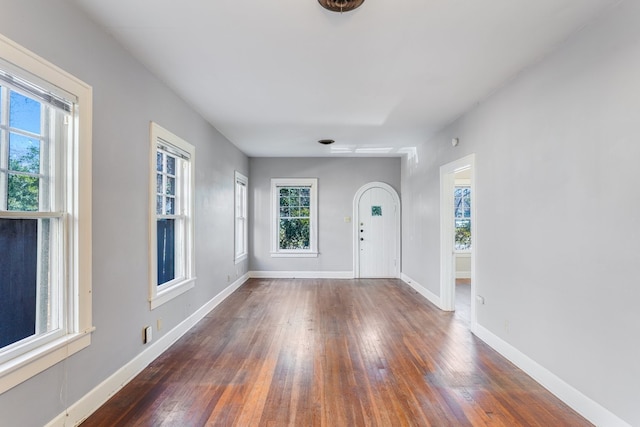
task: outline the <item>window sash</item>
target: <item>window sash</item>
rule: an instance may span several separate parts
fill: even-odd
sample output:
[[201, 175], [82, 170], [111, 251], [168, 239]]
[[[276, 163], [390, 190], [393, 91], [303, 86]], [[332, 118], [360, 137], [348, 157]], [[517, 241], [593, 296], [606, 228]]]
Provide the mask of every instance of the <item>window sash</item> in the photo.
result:
[[[34, 295], [33, 307], [27, 302], [32, 312], [25, 317], [34, 316], [33, 333], [0, 348], [0, 364], [36, 349], [67, 334], [67, 320], [73, 322], [75, 315], [70, 312], [70, 306], [64, 296], [65, 264], [64, 257], [67, 228], [64, 211], [52, 211], [65, 205], [64, 192], [55, 188], [56, 183], [64, 188], [66, 180], [61, 168], [63, 156], [56, 153], [65, 149], [66, 132], [64, 128], [70, 117], [67, 113], [72, 111], [72, 104], [66, 103], [64, 108], [60, 109], [61, 103], [59, 98], [17, 76], [13, 76], [4, 70], [0, 70], [0, 178], [0, 220], [36, 220], [34, 249], [36, 257], [34, 268], [35, 282], [21, 285], [21, 296]], [[34, 196], [35, 206], [31, 209], [10, 209], [9, 202], [13, 194], [9, 193], [11, 180], [20, 177], [37, 179], [37, 192]], [[39, 116], [39, 132], [11, 125], [12, 110], [18, 106], [13, 104], [14, 93], [27, 101], [31, 100], [39, 106], [37, 112]], [[12, 151], [15, 137], [35, 142], [37, 149], [37, 170], [25, 170], [11, 167]], [[22, 327], [17, 320], [11, 327]], [[28, 191], [24, 188], [17, 187], [16, 191]]]
[[[306, 256], [315, 257], [318, 255], [317, 220], [317, 211], [318, 207], [317, 198], [317, 178], [273, 178], [271, 181], [272, 205], [272, 247], [271, 256], [275, 257], [282, 256]], [[308, 228], [309, 242], [308, 247], [291, 249], [282, 248], [280, 242], [280, 235], [281, 221], [289, 221], [291, 220], [308, 220], [309, 224]], [[281, 203], [281, 189], [293, 189], [295, 190], [308, 189], [309, 204], [308, 209], [310, 214], [300, 215], [299, 210], [297, 215], [292, 215], [288, 214], [284, 215], [281, 214]], [[302, 198], [307, 196], [298, 194], [298, 196], [288, 196], [293, 198], [298, 197], [299, 203], [292, 207], [296, 208], [308, 208], [301, 202]]]
[[[151, 136], [150, 225], [149, 303], [152, 310], [194, 286], [193, 243], [193, 166], [195, 158], [195, 150], [193, 146], [155, 123], [151, 121], [150, 130]], [[161, 221], [173, 221], [165, 224], [166, 228], [161, 228]], [[167, 209], [170, 200], [174, 209]], [[171, 247], [160, 246], [167, 242]], [[170, 158], [174, 168], [170, 170]], [[160, 271], [164, 266], [169, 269]], [[158, 154], [162, 157], [159, 163]], [[160, 232], [166, 233], [159, 237]]]
[[248, 178], [237, 171], [235, 173], [235, 195], [234, 214], [235, 218], [234, 227], [234, 258], [236, 263], [245, 259], [248, 253], [248, 223], [247, 219], [248, 207]]

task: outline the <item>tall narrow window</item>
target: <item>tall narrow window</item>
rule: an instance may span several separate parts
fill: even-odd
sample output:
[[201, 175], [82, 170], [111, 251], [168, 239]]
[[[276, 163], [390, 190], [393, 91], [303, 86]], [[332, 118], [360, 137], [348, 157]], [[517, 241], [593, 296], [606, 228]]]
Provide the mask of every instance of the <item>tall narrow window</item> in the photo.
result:
[[272, 179], [272, 204], [273, 208], [272, 215], [272, 256], [289, 256], [293, 257], [300, 256], [314, 257], [318, 255], [317, 234], [317, 179]]
[[237, 263], [247, 258], [248, 252], [248, 233], [247, 214], [248, 210], [247, 205], [247, 194], [248, 178], [237, 171], [235, 173], [235, 258], [235, 262]]
[[454, 190], [454, 209], [455, 237], [454, 248], [458, 251], [467, 251], [471, 249], [471, 190], [469, 186], [456, 186]]
[[9, 55], [15, 63], [0, 61], [0, 296], [0, 393], [90, 344], [91, 320], [90, 280], [91, 276], [90, 219], [91, 157], [90, 120], [91, 88], [42, 60], [38, 64], [38, 75], [29, 73], [34, 55], [0, 38], [0, 53]]
[[195, 150], [192, 145], [152, 122], [151, 126], [152, 164], [152, 191], [151, 206], [152, 218], [150, 231], [152, 238], [150, 276], [150, 301], [152, 309], [186, 291], [194, 286], [193, 263], [193, 220], [192, 216], [193, 190], [193, 177], [192, 172]]

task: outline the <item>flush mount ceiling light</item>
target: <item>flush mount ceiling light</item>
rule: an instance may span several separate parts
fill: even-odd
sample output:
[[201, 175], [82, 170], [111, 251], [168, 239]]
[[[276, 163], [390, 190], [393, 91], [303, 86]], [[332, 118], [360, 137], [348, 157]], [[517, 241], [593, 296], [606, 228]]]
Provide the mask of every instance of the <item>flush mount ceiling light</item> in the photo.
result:
[[326, 9], [336, 12], [347, 12], [355, 9], [362, 5], [365, 0], [318, 0], [320, 4]]
[[329, 145], [334, 143], [335, 141], [332, 139], [321, 139], [317, 142], [324, 145]]

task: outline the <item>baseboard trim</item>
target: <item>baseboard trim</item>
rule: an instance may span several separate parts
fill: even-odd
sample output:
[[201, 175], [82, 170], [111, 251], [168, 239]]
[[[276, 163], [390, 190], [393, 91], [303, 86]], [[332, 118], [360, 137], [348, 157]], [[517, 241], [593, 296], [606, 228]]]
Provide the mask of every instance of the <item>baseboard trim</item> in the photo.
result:
[[353, 271], [251, 271], [248, 275], [252, 278], [306, 278], [317, 279], [321, 278], [328, 279], [353, 279], [354, 277]]
[[170, 331], [161, 337], [133, 359], [63, 412], [48, 423], [45, 427], [54, 427], [77, 426], [94, 412], [111, 397], [120, 390], [153, 361], [164, 352], [212, 310], [229, 296], [251, 277], [247, 273], [230, 285]]
[[511, 345], [482, 326], [477, 324], [475, 329], [474, 334], [523, 371], [561, 400], [596, 426], [619, 427], [632, 427], [630, 425], [570, 385]]
[[437, 307], [442, 310], [441, 302], [440, 297], [436, 295], [402, 272], [400, 279], [406, 283]]

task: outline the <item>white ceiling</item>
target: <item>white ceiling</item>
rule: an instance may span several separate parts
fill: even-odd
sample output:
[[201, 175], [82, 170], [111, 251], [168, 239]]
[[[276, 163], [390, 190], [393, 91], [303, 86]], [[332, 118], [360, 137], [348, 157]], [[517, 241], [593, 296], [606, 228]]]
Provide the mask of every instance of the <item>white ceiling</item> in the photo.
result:
[[[536, 62], [617, 0], [366, 0], [358, 10], [342, 14], [325, 11], [316, 0], [74, 0], [151, 70], [178, 93], [248, 156], [325, 156], [337, 151], [352, 155], [357, 148], [359, 154], [398, 155], [411, 149], [481, 101], [527, 66]], [[322, 138], [336, 139], [336, 144], [326, 147], [315, 142]]]

